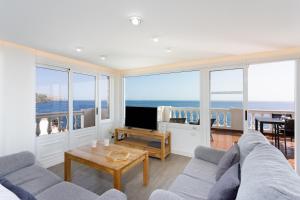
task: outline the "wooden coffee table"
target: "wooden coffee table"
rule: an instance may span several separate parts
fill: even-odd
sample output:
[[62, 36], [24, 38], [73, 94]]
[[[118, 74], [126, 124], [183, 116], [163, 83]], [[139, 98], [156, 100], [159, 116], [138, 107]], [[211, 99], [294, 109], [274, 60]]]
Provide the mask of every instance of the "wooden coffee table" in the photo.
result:
[[[112, 175], [114, 179], [114, 188], [120, 190], [121, 190], [121, 176], [126, 172], [138, 164], [143, 163], [143, 181], [144, 185], [148, 185], [148, 164], [149, 166], [148, 152], [146, 151], [135, 149], [114, 144], [110, 144], [109, 146], [104, 146], [103, 144], [97, 143], [97, 147], [93, 148], [92, 149], [91, 145], [81, 147], [65, 152], [65, 157], [64, 168], [65, 172], [64, 177], [65, 181], [71, 181], [71, 161], [75, 161], [88, 166], [104, 172], [108, 173]], [[113, 161], [107, 158], [108, 154], [111, 154], [112, 151], [116, 152], [122, 152], [129, 153], [127, 160], [123, 161]]]

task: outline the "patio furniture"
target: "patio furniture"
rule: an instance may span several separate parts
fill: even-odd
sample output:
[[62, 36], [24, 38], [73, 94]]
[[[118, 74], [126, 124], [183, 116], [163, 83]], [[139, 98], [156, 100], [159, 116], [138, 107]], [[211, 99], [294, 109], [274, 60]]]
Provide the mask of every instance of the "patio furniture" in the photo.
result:
[[294, 119], [285, 119], [284, 127], [279, 132], [280, 136], [282, 134], [284, 138], [285, 151], [285, 155], [287, 155], [287, 150], [286, 137], [290, 137], [291, 138], [291, 142], [294, 137]]
[[283, 126], [285, 124], [285, 120], [276, 118], [264, 117], [256, 117], [255, 120], [255, 129], [257, 132], [258, 128], [258, 122], [260, 125], [260, 131], [263, 135], [264, 133], [264, 124], [270, 124], [274, 126], [275, 127], [275, 131], [274, 135], [275, 139], [275, 145], [279, 150], [280, 148], [280, 137], [279, 139], [280, 126]]
[[177, 123], [184, 124], [186, 123], [186, 118], [170, 118], [169, 122], [173, 123]]

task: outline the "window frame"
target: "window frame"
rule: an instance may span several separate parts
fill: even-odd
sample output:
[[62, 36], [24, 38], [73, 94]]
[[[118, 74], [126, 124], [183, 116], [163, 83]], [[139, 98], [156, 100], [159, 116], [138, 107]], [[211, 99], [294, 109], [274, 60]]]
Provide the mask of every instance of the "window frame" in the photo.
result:
[[[72, 125], [71, 127], [70, 124], [70, 117], [71, 119], [70, 113], [71, 115], [70, 106], [70, 86], [71, 88], [70, 81], [70, 69], [66, 67], [52, 65], [40, 63], [35, 63], [35, 70], [37, 70], [39, 68], [49, 70], [51, 70], [63, 72], [67, 72], [68, 81], [67, 79], [68, 87], [68, 114], [67, 112], [68, 120], [68, 127], [66, 127], [67, 130], [63, 132], [53, 133], [45, 135], [41, 135], [37, 136], [36, 133], [36, 131], [37, 125], [36, 125], [35, 130], [35, 136], [36, 138], [45, 137], [51, 135], [62, 134], [66, 134], [70, 133], [73, 129]], [[36, 123], [36, 119], [37, 113], [36, 108], [35, 109], [35, 123]], [[37, 91], [35, 86], [35, 88], [35, 94]], [[36, 80], [37, 78], [37, 73], [35, 79]], [[36, 103], [36, 98], [35, 100], [35, 105]], [[34, 106], [36, 107], [36, 105]]]
[[[112, 74], [106, 73], [99, 73], [98, 78], [98, 103], [99, 107], [98, 108], [98, 114], [100, 123], [110, 123], [112, 122], [114, 118], [113, 114], [114, 106], [113, 101], [114, 103], [113, 92], [114, 92], [113, 87], [114, 87], [113, 82], [114, 78]], [[109, 77], [109, 112], [109, 118], [106, 119], [102, 119], [101, 114], [102, 109], [101, 106], [101, 93], [102, 95], [101, 86], [101, 76], [105, 76]]]
[[[70, 126], [71, 124], [70, 129], [71, 130], [74, 132], [79, 132], [83, 130], [94, 128], [97, 128], [98, 124], [98, 102], [98, 91], [97, 93], [98, 87], [97, 88], [98, 82], [98, 78], [97, 73], [90, 72], [79, 70], [70, 69], [69, 71], [70, 81], [69, 93], [70, 97], [71, 100], [69, 104], [71, 109], [69, 109], [70, 111]], [[73, 78], [75, 73], [76, 74], [91, 76], [95, 77], [95, 88], [94, 92], [95, 96], [95, 126], [88, 127], [84, 128], [74, 129], [73, 127], [74, 111], [73, 107], [74, 107], [73, 103], [74, 99], [73, 96], [74, 86], [73, 88], [74, 80]]]

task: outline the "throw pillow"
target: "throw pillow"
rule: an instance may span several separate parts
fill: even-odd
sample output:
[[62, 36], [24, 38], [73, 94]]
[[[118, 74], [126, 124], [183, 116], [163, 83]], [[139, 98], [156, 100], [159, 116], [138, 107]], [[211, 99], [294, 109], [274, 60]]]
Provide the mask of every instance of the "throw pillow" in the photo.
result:
[[210, 190], [208, 196], [208, 200], [231, 200], [236, 199], [240, 183], [240, 164], [236, 163], [226, 171], [223, 175], [214, 185]]
[[0, 180], [0, 184], [4, 186], [6, 188], [12, 192], [21, 200], [36, 200], [36, 198], [31, 194], [20, 187], [12, 184], [10, 181], [4, 178], [1, 178]]
[[239, 162], [240, 157], [240, 153], [238, 144], [235, 143], [224, 155], [220, 160], [217, 167], [216, 177], [216, 181], [218, 181], [223, 174], [232, 166], [236, 163]]

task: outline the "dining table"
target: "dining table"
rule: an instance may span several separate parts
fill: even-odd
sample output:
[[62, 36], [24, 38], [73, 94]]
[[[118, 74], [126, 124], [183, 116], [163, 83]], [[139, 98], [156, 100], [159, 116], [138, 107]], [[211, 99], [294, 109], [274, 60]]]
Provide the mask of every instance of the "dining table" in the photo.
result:
[[275, 145], [279, 150], [280, 148], [280, 134], [279, 136], [280, 131], [280, 127], [284, 126], [285, 122], [285, 119], [281, 118], [263, 117], [255, 117], [255, 130], [258, 131], [258, 127], [259, 125], [259, 130], [263, 135], [264, 133], [264, 124], [269, 124], [273, 125], [275, 130], [274, 135], [275, 141]]

